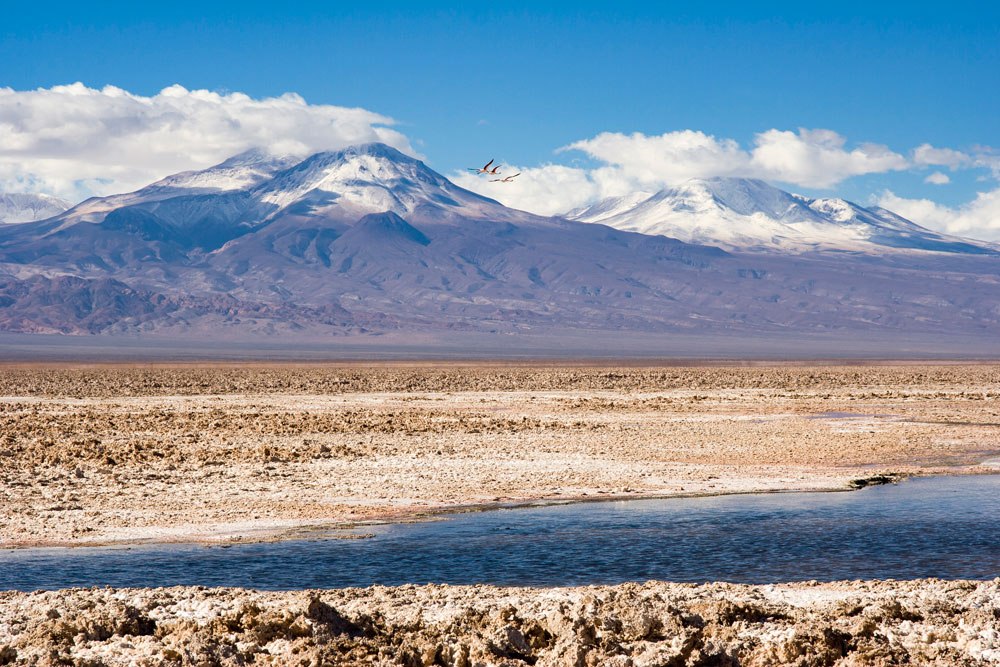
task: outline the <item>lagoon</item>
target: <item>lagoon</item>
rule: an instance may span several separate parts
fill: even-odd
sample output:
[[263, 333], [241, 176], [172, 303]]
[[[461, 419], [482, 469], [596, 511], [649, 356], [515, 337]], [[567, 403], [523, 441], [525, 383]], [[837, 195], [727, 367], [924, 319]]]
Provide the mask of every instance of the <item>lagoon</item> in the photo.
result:
[[919, 478], [850, 492], [758, 494], [560, 504], [445, 515], [424, 522], [369, 525], [348, 532], [373, 536], [365, 539], [303, 539], [231, 546], [165, 545], [0, 551], [0, 590], [27, 590], [93, 586], [150, 587], [183, 585], [232, 586], [274, 590], [434, 583], [527, 586], [567, 586], [657, 580], [685, 582], [724, 581], [755, 584], [811, 580], [946, 578], [989, 579], [1000, 577], [1000, 475]]

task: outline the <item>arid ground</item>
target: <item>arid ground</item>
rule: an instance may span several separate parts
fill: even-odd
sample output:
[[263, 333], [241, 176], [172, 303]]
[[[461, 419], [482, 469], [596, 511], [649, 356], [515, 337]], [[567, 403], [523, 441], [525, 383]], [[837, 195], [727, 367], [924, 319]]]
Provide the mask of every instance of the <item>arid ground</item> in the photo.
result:
[[435, 586], [280, 592], [196, 588], [140, 589], [98, 589], [27, 593], [0, 593], [0, 664], [79, 665], [386, 665], [470, 667], [476, 665], [585, 667], [589, 666], [642, 667], [730, 665], [734, 666], [985, 665], [1000, 663], [1000, 581], [987, 582], [947, 581], [811, 583], [759, 586], [724, 584], [689, 585], [653, 582], [606, 587], [539, 589]]
[[98, 366], [88, 367], [6, 366], [0, 370], [0, 547], [182, 540], [239, 541], [277, 538], [354, 521], [403, 517], [420, 512], [521, 501], [676, 495], [798, 489], [847, 489], [852, 481], [891, 474], [995, 472], [1000, 450], [1000, 366], [699, 367], [655, 368], [490, 367], [478, 366]]
[[[7, 366], [0, 369], [0, 546], [7, 548], [174, 540], [231, 541], [278, 539], [358, 521], [403, 518], [425, 512], [512, 502], [805, 489], [840, 490], [910, 474], [960, 474], [1000, 471], [1000, 367], [988, 366], [585, 367], [437, 366]], [[994, 582], [937, 581], [767, 585], [649, 583], [572, 589], [502, 589], [490, 587], [401, 587], [274, 593], [229, 589], [102, 589], [0, 594], [0, 665], [242, 665], [246, 664], [671, 666], [690, 665], [972, 665], [1000, 663], [1000, 585]]]

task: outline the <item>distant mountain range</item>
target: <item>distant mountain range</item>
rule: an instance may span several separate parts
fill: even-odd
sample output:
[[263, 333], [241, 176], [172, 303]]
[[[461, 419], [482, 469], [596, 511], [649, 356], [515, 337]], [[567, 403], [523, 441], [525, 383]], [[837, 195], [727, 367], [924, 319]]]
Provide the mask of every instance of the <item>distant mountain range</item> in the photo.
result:
[[847, 250], [882, 254], [890, 248], [972, 254], [993, 254], [999, 249], [997, 245], [960, 238], [931, 231], [881, 207], [866, 208], [843, 199], [833, 198], [812, 199], [783, 191], [760, 180], [741, 178], [693, 179], [654, 194], [642, 193], [607, 199], [588, 207], [568, 212], [564, 218], [585, 222], [599, 222], [621, 230], [668, 236], [692, 243], [708, 244], [735, 250], [777, 251], [798, 253], [819, 250]]
[[[606, 202], [564, 218], [535, 216], [462, 189], [421, 162], [379, 143], [296, 159], [251, 150], [207, 170], [177, 174], [132, 193], [91, 199], [45, 220], [0, 226], [0, 331], [32, 333], [190, 335], [199, 337], [282, 335], [282, 340], [321, 340], [349, 334], [472, 332], [498, 334], [565, 332], [732, 335], [751, 338], [819, 332], [848, 338], [860, 332], [994, 337], [1000, 330], [1000, 253], [991, 245], [937, 234], [881, 209], [867, 209], [839, 200], [807, 200], [756, 181], [725, 179], [692, 182], [657, 194]], [[681, 224], [685, 210], [698, 225]]]
[[27, 193], [0, 193], [0, 223], [22, 223], [45, 219], [59, 214], [72, 207], [72, 203], [62, 199], [43, 194]]

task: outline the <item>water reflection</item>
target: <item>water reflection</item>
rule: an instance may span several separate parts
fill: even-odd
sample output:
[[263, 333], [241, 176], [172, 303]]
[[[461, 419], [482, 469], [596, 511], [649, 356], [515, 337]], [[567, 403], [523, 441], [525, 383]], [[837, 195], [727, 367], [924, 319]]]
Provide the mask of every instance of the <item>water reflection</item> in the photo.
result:
[[465, 514], [434, 522], [364, 527], [376, 537], [364, 540], [307, 540], [216, 548], [189, 545], [0, 552], [0, 589], [27, 590], [76, 586], [151, 586], [194, 585], [292, 589], [439, 582], [457, 584], [488, 583], [504, 585], [581, 585], [654, 579], [697, 582], [712, 580], [758, 583], [815, 579], [820, 580], [929, 577], [991, 579], [1000, 575], [1000, 475], [920, 479], [848, 493], [777, 494], [577, 504]]

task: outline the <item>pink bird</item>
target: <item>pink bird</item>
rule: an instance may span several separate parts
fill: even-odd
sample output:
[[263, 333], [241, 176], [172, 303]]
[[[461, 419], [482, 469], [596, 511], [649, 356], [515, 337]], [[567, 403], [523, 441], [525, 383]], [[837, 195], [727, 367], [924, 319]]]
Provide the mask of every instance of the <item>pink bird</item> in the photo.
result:
[[493, 179], [489, 182], [498, 182], [505, 183], [510, 182], [520, 174], [520, 171], [519, 173], [509, 176], [503, 178]]
[[494, 160], [492, 158], [484, 167], [480, 168], [470, 168], [467, 170], [480, 174], [487, 173], [485, 174], [497, 173], [499, 172], [491, 172], [489, 168], [493, 164]]

